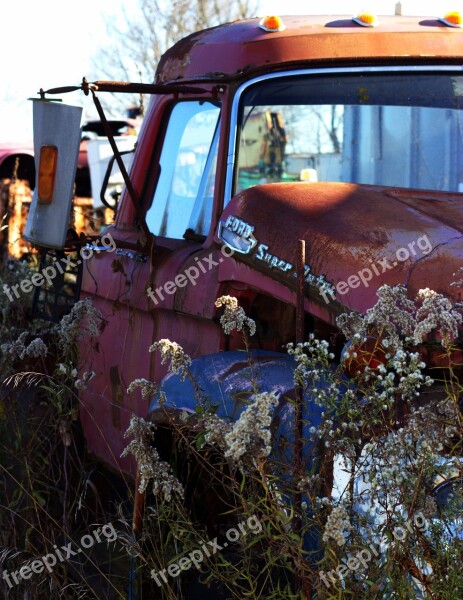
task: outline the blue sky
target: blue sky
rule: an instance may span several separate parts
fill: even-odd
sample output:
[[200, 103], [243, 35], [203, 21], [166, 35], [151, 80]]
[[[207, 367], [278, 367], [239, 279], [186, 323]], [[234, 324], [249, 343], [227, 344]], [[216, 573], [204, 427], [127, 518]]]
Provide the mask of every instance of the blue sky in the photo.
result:
[[[27, 101], [28, 97], [35, 96], [40, 87], [48, 88], [57, 86], [78, 84], [84, 75], [94, 79], [98, 74], [93, 71], [92, 57], [102, 45], [110, 46], [111, 40], [106, 31], [105, 20], [109, 17], [123, 18], [123, 7], [130, 18], [135, 18], [139, 0], [80, 0], [76, 2], [64, 2], [60, 0], [41, 0], [37, 2], [17, 0], [2, 3], [2, 33], [0, 37], [1, 67], [0, 106], [0, 142], [29, 140], [32, 135], [31, 103]], [[393, 14], [396, 0], [325, 0], [321, 2], [313, 0], [262, 0], [260, 14], [354, 14], [367, 7], [379, 14]], [[440, 15], [443, 11], [460, 8], [460, 2], [420, 0], [402, 0], [403, 14], [428, 15]], [[66, 102], [91, 106], [90, 102], [86, 103], [79, 93], [66, 96]]]

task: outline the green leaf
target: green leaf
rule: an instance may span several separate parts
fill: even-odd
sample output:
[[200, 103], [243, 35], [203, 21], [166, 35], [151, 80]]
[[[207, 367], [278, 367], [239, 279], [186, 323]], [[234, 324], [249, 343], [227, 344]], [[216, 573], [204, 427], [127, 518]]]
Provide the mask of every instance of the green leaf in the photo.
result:
[[202, 450], [206, 443], [206, 434], [205, 432], [201, 432], [196, 438], [195, 442], [196, 444], [196, 449], [198, 450]]

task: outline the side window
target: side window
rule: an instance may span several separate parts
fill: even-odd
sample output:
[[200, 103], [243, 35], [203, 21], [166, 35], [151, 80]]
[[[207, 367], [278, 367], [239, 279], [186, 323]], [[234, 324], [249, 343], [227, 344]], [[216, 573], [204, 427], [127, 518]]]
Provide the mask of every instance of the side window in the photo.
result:
[[146, 215], [147, 224], [151, 232], [158, 236], [179, 239], [183, 239], [186, 229], [192, 229], [196, 234], [207, 235], [210, 228], [217, 156], [220, 108], [214, 103], [203, 101], [186, 101], [176, 104], [171, 113], [160, 158], [160, 174], [152, 204]]

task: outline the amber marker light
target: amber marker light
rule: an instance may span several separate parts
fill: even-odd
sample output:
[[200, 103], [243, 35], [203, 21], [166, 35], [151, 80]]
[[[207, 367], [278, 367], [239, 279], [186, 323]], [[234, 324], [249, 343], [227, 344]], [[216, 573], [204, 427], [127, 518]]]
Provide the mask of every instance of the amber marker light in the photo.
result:
[[462, 27], [463, 21], [462, 14], [458, 11], [453, 11], [445, 14], [443, 17], [439, 18], [440, 21], [446, 25], [451, 27], [455, 27], [459, 28]]
[[284, 31], [286, 28], [281, 18], [278, 16], [272, 15], [274, 16], [267, 16], [261, 19], [258, 27], [267, 32], [275, 32]]
[[377, 27], [379, 23], [377, 16], [375, 14], [367, 12], [360, 12], [357, 16], [353, 17], [353, 21], [358, 24], [364, 27]]
[[50, 204], [52, 203], [56, 172], [58, 150], [56, 146], [48, 145], [43, 145], [40, 150], [40, 154], [37, 189], [38, 187], [38, 199], [40, 203]]

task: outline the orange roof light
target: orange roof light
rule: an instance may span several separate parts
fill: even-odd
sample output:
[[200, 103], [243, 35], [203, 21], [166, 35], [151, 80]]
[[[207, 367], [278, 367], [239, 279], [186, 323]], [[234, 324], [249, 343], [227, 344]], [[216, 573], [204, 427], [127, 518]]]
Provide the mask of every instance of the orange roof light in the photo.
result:
[[279, 16], [274, 15], [272, 16], [267, 16], [261, 19], [259, 26], [261, 29], [267, 32], [275, 32], [284, 31], [286, 28], [282, 20]]
[[361, 12], [355, 17], [353, 17], [353, 21], [358, 24], [365, 27], [377, 27], [379, 23], [377, 16], [374, 14], [366, 12]]
[[463, 19], [462, 14], [458, 11], [453, 11], [445, 14], [444, 17], [439, 18], [440, 21], [446, 25], [452, 27], [462, 27], [463, 23]]

